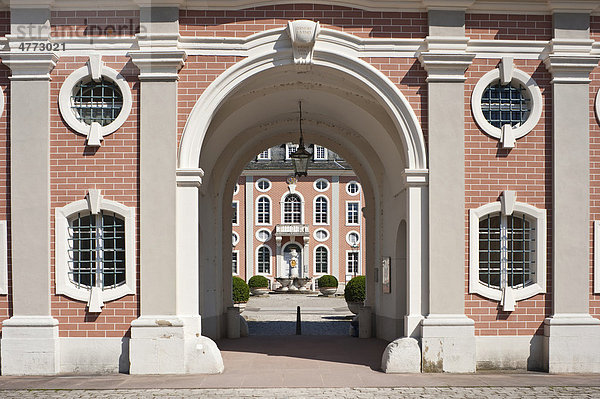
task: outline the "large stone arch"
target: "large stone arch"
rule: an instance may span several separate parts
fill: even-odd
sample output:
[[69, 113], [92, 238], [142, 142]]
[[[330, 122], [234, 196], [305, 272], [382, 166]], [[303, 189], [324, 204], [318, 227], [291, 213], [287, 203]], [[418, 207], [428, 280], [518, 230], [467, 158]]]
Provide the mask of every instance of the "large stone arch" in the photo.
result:
[[[203, 335], [222, 337], [226, 330], [226, 310], [231, 305], [230, 290], [230, 205], [234, 183], [248, 161], [267, 146], [297, 140], [298, 117], [297, 102], [303, 100], [305, 140], [327, 146], [349, 161], [363, 185], [366, 203], [367, 304], [374, 310], [377, 335], [390, 340], [402, 335], [411, 334], [415, 326], [405, 324], [408, 314], [404, 301], [395, 300], [400, 295], [408, 295], [408, 287], [395, 287], [391, 295], [384, 296], [375, 277], [381, 258], [395, 251], [397, 230], [401, 220], [407, 220], [409, 234], [417, 229], [420, 243], [421, 229], [426, 227], [426, 209], [420, 205], [425, 197], [427, 167], [424, 138], [417, 118], [409, 103], [397, 87], [377, 69], [357, 57], [351, 49], [355, 37], [337, 32], [324, 30], [317, 41], [309, 70], [299, 70], [294, 62], [291, 43], [285, 31], [278, 29], [256, 35], [248, 40], [247, 47], [252, 49], [249, 57], [229, 68], [207, 88], [194, 107], [185, 126], [178, 156], [178, 216], [178, 269], [185, 275], [199, 276], [197, 287], [187, 286], [187, 293], [180, 293], [181, 297], [199, 299]], [[412, 245], [407, 257], [408, 268], [421, 270], [424, 251], [420, 245]], [[204, 176], [200, 189], [195, 191], [187, 183], [191, 175]], [[421, 279], [416, 277], [406, 284], [417, 286], [420, 299]], [[198, 231], [190, 220], [199, 223], [202, 235]], [[420, 312], [414, 320], [418, 323], [422, 317]]]

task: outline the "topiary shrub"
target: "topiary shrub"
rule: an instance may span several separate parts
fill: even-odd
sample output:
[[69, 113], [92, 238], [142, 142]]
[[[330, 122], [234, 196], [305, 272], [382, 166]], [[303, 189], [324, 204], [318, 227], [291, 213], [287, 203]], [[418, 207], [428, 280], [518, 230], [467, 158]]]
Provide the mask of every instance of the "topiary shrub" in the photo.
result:
[[338, 281], [336, 277], [331, 275], [322, 275], [318, 280], [318, 284], [319, 288], [323, 287], [330, 288], [337, 288], [338, 286]]
[[364, 302], [365, 298], [365, 276], [358, 276], [353, 278], [347, 283], [344, 291], [344, 295], [346, 302]]
[[248, 286], [251, 288], [268, 288], [269, 284], [269, 282], [267, 278], [261, 275], [255, 275], [250, 278], [248, 282]]
[[249, 298], [249, 287], [243, 279], [237, 276], [233, 276], [232, 281], [232, 295], [234, 303], [244, 303], [248, 302]]

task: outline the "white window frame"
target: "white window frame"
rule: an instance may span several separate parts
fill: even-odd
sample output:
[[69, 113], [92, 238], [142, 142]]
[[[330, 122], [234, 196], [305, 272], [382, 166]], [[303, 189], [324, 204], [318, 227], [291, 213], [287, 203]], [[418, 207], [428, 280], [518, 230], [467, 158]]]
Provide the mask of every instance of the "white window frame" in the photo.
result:
[[[314, 190], [320, 192], [324, 192], [328, 190], [330, 185], [329, 181], [327, 179], [323, 178], [320, 178], [316, 180], [315, 181], [313, 184]], [[326, 183], [326, 187], [323, 189], [318, 188], [318, 183], [321, 183], [319, 182], [324, 182]]]
[[[255, 183], [255, 187], [257, 191], [262, 192], [262, 193], [267, 192], [272, 188], [272, 184], [270, 180], [266, 178], [259, 178]], [[268, 183], [268, 187], [265, 189], [263, 189], [259, 187], [259, 183], [263, 183], [264, 182]]]
[[[328, 240], [330, 238], [330, 234], [328, 230], [324, 228], [316, 228], [313, 233], [313, 237], [316, 241], [320, 242], [324, 242]], [[320, 231], [325, 231], [327, 235], [328, 236], [324, 239], [322, 239], [318, 238], [317, 233]]]
[[[351, 276], [358, 275], [356, 276], [361, 275], [361, 254], [359, 250], [347, 250], [346, 253], [346, 258], [345, 269], [346, 275], [353, 275]], [[355, 253], [358, 254], [357, 264], [357, 271], [355, 274], [354, 271], [349, 271], [349, 267], [350, 255], [351, 253]]]
[[[271, 249], [268, 245], [262, 244], [258, 246], [257, 247], [255, 252], [256, 266], [256, 273], [259, 275], [263, 275], [267, 276], [272, 274], [272, 251]], [[268, 260], [269, 266], [269, 270], [267, 273], [263, 272], [259, 272], [259, 250], [262, 248], [267, 248], [269, 253]]]
[[[260, 161], [266, 161], [271, 160], [272, 156], [271, 152], [271, 148], [268, 148], [268, 149], [261, 152], [257, 155], [257, 160]], [[266, 151], [266, 156], [264, 156], [264, 154]]]
[[[361, 218], [361, 214], [360, 201], [346, 201], [345, 218], [346, 227], [347, 226], [356, 226], [360, 225]], [[358, 222], [354, 223], [355, 222], [349, 222], [349, 205], [351, 204], [357, 204], [357, 215]]]
[[296, 195], [300, 198], [301, 202], [300, 201], [301, 207], [300, 205], [301, 220], [299, 224], [304, 224], [305, 222], [305, 201], [303, 196], [300, 192], [296, 191], [292, 192], [294, 193], [288, 192], [284, 193], [282, 197], [281, 198], [280, 205], [281, 215], [280, 213], [281, 219], [281, 224], [297, 224], [295, 223], [288, 223], [284, 221], [285, 219], [285, 199], [290, 195]]
[[240, 187], [238, 183], [235, 183], [234, 188], [233, 194], [236, 195], [239, 193], [239, 187]]
[[[262, 195], [258, 196], [255, 202], [255, 224], [259, 226], [271, 226], [273, 222], [272, 202], [271, 198], [267, 195]], [[265, 198], [269, 201], [268, 212], [269, 222], [267, 223], [263, 222], [259, 222], [259, 200], [263, 198]]]
[[[317, 195], [313, 200], [313, 224], [316, 225], [322, 226], [323, 225], [329, 225], [330, 223], [330, 202], [328, 197], [324, 195]], [[326, 222], [317, 222], [317, 200], [322, 198], [322, 199], [325, 199], [326, 206], [326, 210], [325, 214]]]
[[[261, 228], [256, 231], [255, 236], [258, 241], [263, 243], [269, 241], [272, 237], [271, 231], [269, 229]], [[268, 237], [269, 238], [265, 239], [260, 238], [259, 232], [260, 233], [264, 231], [265, 231], [268, 233]]]
[[[285, 159], [287, 160], [291, 160], [290, 154], [294, 152], [298, 149], [299, 145], [297, 144], [290, 143], [286, 143], [286, 148]], [[290, 150], [293, 149], [293, 151]]]
[[[327, 152], [328, 152], [326, 147], [319, 145], [315, 144], [314, 147], [313, 151], [314, 157], [313, 159], [316, 161], [324, 161], [328, 159]], [[318, 150], [321, 149], [322, 149], [324, 154], [323, 157], [319, 157], [318, 154]]]
[[[518, 301], [526, 299], [546, 291], [546, 210], [537, 208], [527, 204], [519, 202], [514, 202], [513, 214], [524, 214], [528, 221], [532, 224], [536, 231], [535, 244], [535, 261], [533, 265], [534, 277], [533, 276], [534, 283], [527, 286], [519, 288], [513, 288], [514, 299]], [[475, 293], [492, 300], [500, 301], [502, 298], [502, 289], [488, 287], [479, 282], [479, 224], [481, 219], [488, 214], [502, 212], [502, 206], [500, 201], [486, 204], [476, 209], [470, 209], [470, 220], [469, 229], [470, 239], [469, 252], [470, 256], [469, 267], [469, 293]]]
[[347, 244], [351, 246], [353, 245], [350, 240], [350, 235], [355, 234], [358, 236], [358, 240], [356, 243], [357, 248], [360, 244], [361, 240], [360, 234], [358, 231], [352, 230], [353, 231], [349, 231], [346, 235], [346, 240]]
[[[510, 83], [514, 82], [523, 86], [527, 90], [527, 95], [531, 102], [531, 108], [529, 116], [525, 123], [517, 127], [512, 128], [512, 135], [515, 139], [519, 139], [529, 133], [538, 123], [542, 114], [543, 102], [541, 92], [537, 84], [530, 75], [512, 66], [512, 59], [503, 59], [500, 67], [492, 70], [483, 75], [476, 84], [471, 97], [471, 105], [474, 119], [477, 124], [484, 132], [493, 137], [502, 140], [502, 129], [494, 126], [488, 122], [483, 113], [481, 105], [481, 101], [483, 94], [488, 86], [496, 81], [501, 80], [501, 69], [512, 71]], [[510, 67], [502, 67], [502, 63], [510, 62]]]
[[[320, 244], [315, 246], [313, 250], [313, 275], [317, 275], [319, 276], [327, 274], [330, 274], [331, 266], [331, 252], [329, 248], [325, 245], [324, 244]], [[327, 252], [327, 268], [326, 272], [317, 272], [317, 258], [316, 256], [318, 247], [319, 248], [324, 248]]]
[[233, 267], [232, 270], [232, 275], [236, 275], [239, 276], [239, 269], [240, 265], [239, 258], [239, 250], [232, 250], [232, 266], [233, 264], [233, 254], [237, 255], [236, 256], [236, 272], [233, 272]]
[[[346, 187], [346, 192], [348, 195], [355, 196], [359, 194], [361, 190], [361, 188], [360, 183], [354, 180], [347, 183], [345, 189]], [[354, 193], [351, 192], [350, 189], [349, 189], [352, 184], [356, 184], [358, 188], [358, 190]]]
[[91, 288], [77, 285], [70, 280], [68, 275], [69, 271], [69, 219], [73, 217], [78, 213], [88, 211], [94, 215], [101, 211], [110, 211], [123, 218], [125, 223], [125, 244], [126, 248], [125, 257], [125, 283], [113, 288], [105, 288], [100, 290], [100, 299], [104, 302], [115, 300], [130, 294], [135, 294], [136, 284], [135, 209], [104, 198], [101, 194], [93, 195], [88, 195], [88, 200], [78, 200], [60, 208], [55, 208], [55, 266], [56, 294], [61, 294], [80, 301], [89, 301]]
[[236, 201], [232, 201], [232, 205], [233, 211], [235, 215], [235, 223], [232, 222], [232, 225], [235, 226], [239, 226], [239, 200], [234, 200]]
[[[104, 65], [101, 60], [92, 61], [93, 57], [91, 57], [87, 65], [76, 70], [69, 75], [62, 84], [59, 94], [59, 109], [61, 114], [67, 125], [79, 134], [86, 136], [89, 140], [91, 132], [91, 126], [77, 119], [75, 112], [72, 108], [71, 99], [73, 91], [78, 83], [83, 80], [88, 78], [92, 78], [93, 74], [98, 74], [98, 77], [104, 77], [115, 83], [121, 92], [123, 99], [123, 104], [120, 112], [116, 119], [106, 126], [99, 126], [99, 133], [100, 137], [104, 137], [118, 130], [125, 122], [128, 118], [130, 114], [132, 106], [132, 94], [128, 83], [124, 77], [117, 71]], [[92, 73], [92, 69], [98, 71]]]
[[240, 240], [239, 235], [237, 232], [232, 232], [232, 246], [234, 246], [234, 247], [238, 244]]

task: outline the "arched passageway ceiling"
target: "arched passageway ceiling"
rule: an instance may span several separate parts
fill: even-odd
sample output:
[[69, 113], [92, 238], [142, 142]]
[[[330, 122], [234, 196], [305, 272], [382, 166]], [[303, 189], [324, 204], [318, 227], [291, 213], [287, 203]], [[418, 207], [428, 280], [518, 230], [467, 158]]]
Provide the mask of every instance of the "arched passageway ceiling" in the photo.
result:
[[[303, 100], [303, 127], [308, 141], [320, 142], [346, 158], [351, 158], [360, 164], [371, 164], [371, 174], [383, 176], [386, 170], [400, 172], [408, 166], [405, 156], [406, 150], [401, 134], [385, 109], [361, 83], [331, 68], [313, 67], [310, 72], [299, 73], [290, 66], [273, 68], [250, 78], [218, 109], [204, 137], [199, 166], [206, 172], [205, 183], [213, 177], [213, 171], [220, 171], [216, 167], [219, 157], [225, 154], [231, 146], [236, 147], [258, 139], [258, 145], [252, 156], [269, 146], [298, 140], [298, 101]], [[401, 190], [399, 177], [388, 176], [388, 181], [396, 191]], [[276, 135], [278, 140], [271, 140]]]

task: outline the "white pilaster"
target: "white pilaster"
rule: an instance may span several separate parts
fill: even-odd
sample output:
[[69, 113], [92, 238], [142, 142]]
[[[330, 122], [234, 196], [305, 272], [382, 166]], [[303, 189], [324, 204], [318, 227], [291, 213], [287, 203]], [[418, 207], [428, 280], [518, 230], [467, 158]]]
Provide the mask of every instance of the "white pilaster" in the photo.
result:
[[[254, 180], [252, 176], [246, 176], [245, 189], [245, 207], [246, 211], [245, 236], [245, 252], [246, 274], [246, 281], [250, 279], [254, 274], [254, 227], [255, 223], [254, 214]], [[274, 203], [271, 198], [271, 221], [273, 224], [274, 216]]]
[[429, 35], [426, 40], [427, 48], [419, 57], [421, 63], [428, 73], [428, 85], [429, 207], [428, 213], [429, 223], [429, 304], [428, 315], [422, 322], [422, 367], [425, 372], [474, 372], [476, 367], [474, 322], [464, 315], [465, 272], [464, 239], [465, 196], [464, 167], [464, 73], [475, 56], [465, 52], [468, 39], [464, 35], [464, 11], [444, 10], [429, 10]]
[[549, 373], [589, 372], [600, 372], [600, 321], [589, 315], [589, 235], [590, 223], [589, 216], [590, 170], [589, 147], [589, 73], [598, 65], [599, 57], [591, 55], [592, 41], [589, 36], [589, 13], [554, 13], [554, 38], [552, 42], [552, 51], [544, 61], [552, 75], [553, 123], [553, 182], [552, 287], [553, 315], [545, 320], [544, 331], [545, 359]]
[[331, 264], [331, 275], [336, 276], [339, 282], [344, 275], [345, 277], [345, 267], [342, 260], [343, 258], [340, 253], [340, 247], [341, 247], [339, 231], [340, 227], [340, 220], [344, 220], [345, 215], [340, 213], [340, 189], [339, 176], [332, 176], [331, 181], [331, 229], [330, 233], [331, 237], [331, 247], [332, 251]]
[[50, 285], [50, 220], [50, 73], [56, 65], [58, 58], [54, 53], [24, 52], [18, 49], [18, 44], [24, 41], [48, 41], [50, 10], [46, 8], [35, 8], [25, 9], [11, 8], [11, 34], [7, 36], [11, 51], [2, 55], [2, 62], [11, 69], [10, 103], [11, 107], [10, 132], [11, 228], [12, 270], [12, 293], [13, 313], [11, 318], [3, 322], [1, 352], [3, 375], [51, 375], [60, 372], [59, 358], [58, 321], [51, 316]]

